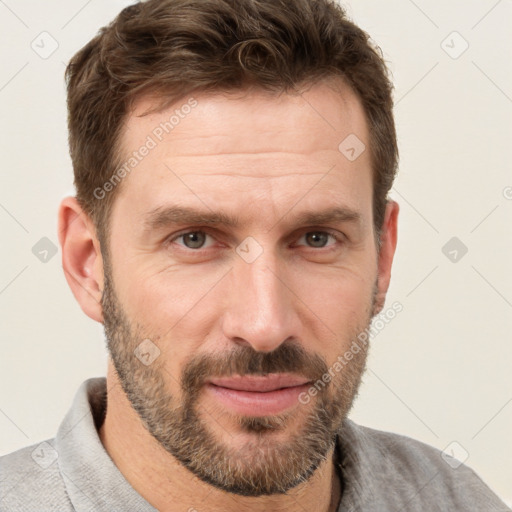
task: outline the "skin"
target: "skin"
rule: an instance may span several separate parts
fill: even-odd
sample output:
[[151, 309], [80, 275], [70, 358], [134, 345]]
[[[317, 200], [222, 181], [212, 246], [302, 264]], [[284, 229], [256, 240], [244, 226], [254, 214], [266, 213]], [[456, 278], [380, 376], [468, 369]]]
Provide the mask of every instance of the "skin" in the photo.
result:
[[[349, 134], [355, 134], [369, 148], [368, 128], [360, 101], [348, 87], [338, 82], [336, 90], [324, 83], [312, 86], [300, 95], [273, 96], [263, 93], [193, 95], [199, 104], [151, 151], [123, 181], [112, 210], [109, 259], [116, 300], [130, 328], [127, 344], [149, 337], [161, 351], [153, 366], [163, 377], [165, 390], [180, 405], [184, 393], [179, 383], [188, 362], [200, 355], [207, 357], [244, 350], [267, 355], [293, 340], [306, 352], [331, 367], [383, 305], [389, 283], [396, 244], [398, 205], [389, 200], [381, 232], [381, 249], [377, 249], [372, 212], [372, 178], [370, 152], [366, 150], [354, 161], [349, 161], [337, 148]], [[107, 372], [108, 408], [100, 436], [106, 450], [130, 484], [158, 510], [280, 511], [337, 510], [341, 487], [334, 471], [332, 449], [308, 479], [283, 493], [242, 496], [215, 487], [194, 476], [151, 435], [132, 406], [111, 359]], [[105, 266], [95, 228], [73, 197], [62, 200], [59, 213], [60, 237], [66, 278], [83, 311], [94, 320], [105, 323], [102, 297], [105, 286]], [[249, 461], [262, 446], [286, 447], [297, 434], [320, 398], [313, 398], [308, 405], [297, 405], [283, 417], [283, 428], [258, 434], [242, 428], [241, 421], [205, 392], [200, 392], [197, 405], [201, 422], [220, 446], [231, 447]], [[207, 212], [219, 212], [238, 218], [238, 226], [210, 226], [182, 223], [144, 230], [147, 213], [165, 205], [177, 205]], [[127, 121], [122, 143], [127, 155], [141, 146], [154, 129], [186, 100], [161, 112], [140, 117], [153, 104], [149, 98], [140, 99]], [[299, 220], [304, 212], [318, 212], [341, 206], [357, 214], [357, 220], [334, 220], [312, 225]], [[208, 234], [205, 248], [191, 250], [178, 235], [201, 228]], [[249, 264], [235, 250], [251, 236], [263, 252]], [[344, 417], [355, 394], [365, 363], [361, 359], [355, 364]], [[310, 232], [331, 233], [324, 247], [311, 246]], [[332, 399], [347, 381], [342, 371], [325, 396]]]

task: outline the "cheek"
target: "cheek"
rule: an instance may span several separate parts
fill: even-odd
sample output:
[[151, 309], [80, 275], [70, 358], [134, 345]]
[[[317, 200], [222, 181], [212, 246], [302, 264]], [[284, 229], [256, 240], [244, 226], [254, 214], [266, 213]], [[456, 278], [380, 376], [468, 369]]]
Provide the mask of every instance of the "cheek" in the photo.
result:
[[178, 375], [183, 360], [198, 351], [212, 329], [212, 325], [218, 317], [218, 306], [220, 299], [216, 286], [219, 281], [219, 277], [216, 272], [211, 273], [181, 272], [164, 271], [148, 275], [142, 271], [138, 276], [133, 271], [130, 281], [125, 283], [123, 303], [132, 325], [139, 325], [146, 336], [156, 342], [165, 358], [165, 365], [172, 375]]
[[350, 317], [353, 321], [366, 316], [372, 298], [377, 272], [370, 264], [362, 268], [357, 266], [321, 269], [316, 272], [296, 272], [293, 277], [294, 288], [305, 304], [321, 317], [340, 322]]
[[357, 275], [341, 272], [325, 277], [317, 276], [313, 279], [303, 280], [299, 297], [305, 304], [301, 316], [303, 325], [309, 334], [306, 338], [306, 342], [311, 344], [309, 348], [314, 352], [321, 353], [329, 365], [336, 361], [338, 357], [346, 352], [359, 334], [365, 331], [371, 319], [372, 303], [376, 273], [370, 270], [365, 274]]
[[215, 287], [216, 283], [222, 275], [219, 271], [194, 268], [186, 268], [176, 265], [163, 265], [157, 260], [156, 264], [148, 264], [149, 258], [141, 258], [141, 260], [125, 266], [121, 271], [127, 278], [121, 279], [122, 283], [120, 289], [122, 293], [122, 299], [131, 318], [149, 326], [157, 327], [163, 323], [169, 328], [186, 315], [197, 313], [200, 309], [200, 303]]

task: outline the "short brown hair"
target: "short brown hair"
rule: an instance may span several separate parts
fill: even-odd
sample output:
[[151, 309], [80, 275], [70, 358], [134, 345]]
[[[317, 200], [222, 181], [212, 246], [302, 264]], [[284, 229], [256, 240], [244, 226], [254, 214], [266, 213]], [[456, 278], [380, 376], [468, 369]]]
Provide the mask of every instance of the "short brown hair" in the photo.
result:
[[363, 104], [370, 132], [370, 151], [373, 170], [373, 213], [376, 232], [380, 234], [389, 190], [396, 174], [398, 153], [393, 115], [392, 87], [380, 49], [372, 44], [367, 34], [348, 19], [343, 8], [331, 0], [148, 0], [125, 8], [118, 16], [72, 58], [66, 70], [68, 109], [69, 142], [78, 201], [94, 223], [101, 241], [107, 238], [111, 207], [120, 186], [98, 199], [96, 193], [111, 177], [122, 161], [120, 145], [124, 122], [135, 100], [145, 95], [153, 95], [161, 100], [163, 108], [193, 92], [214, 92], [255, 87], [272, 92], [292, 92], [323, 79], [341, 77], [355, 92]]

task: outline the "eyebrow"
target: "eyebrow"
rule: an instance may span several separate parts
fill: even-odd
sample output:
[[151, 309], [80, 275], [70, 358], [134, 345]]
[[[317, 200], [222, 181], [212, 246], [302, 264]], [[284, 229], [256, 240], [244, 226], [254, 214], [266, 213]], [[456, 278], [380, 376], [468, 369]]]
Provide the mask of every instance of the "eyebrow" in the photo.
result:
[[[167, 207], [158, 207], [148, 213], [144, 217], [144, 227], [145, 231], [153, 231], [177, 224], [204, 225], [224, 226], [233, 228], [240, 225], [238, 217], [229, 215], [222, 212], [204, 211], [187, 207], [173, 206]], [[363, 218], [360, 213], [349, 208], [343, 207], [336, 207], [318, 211], [306, 211], [302, 212], [293, 218], [293, 223], [297, 225], [310, 225], [330, 223], [345, 223], [347, 222], [359, 224]], [[289, 212], [277, 222], [282, 222], [285, 217], [291, 217]]]
[[144, 228], [149, 231], [156, 230], [174, 224], [196, 224], [223, 225], [229, 227], [235, 227], [239, 224], [238, 219], [220, 212], [206, 211], [202, 211], [186, 207], [172, 206], [167, 207], [158, 207], [146, 214], [144, 218]]

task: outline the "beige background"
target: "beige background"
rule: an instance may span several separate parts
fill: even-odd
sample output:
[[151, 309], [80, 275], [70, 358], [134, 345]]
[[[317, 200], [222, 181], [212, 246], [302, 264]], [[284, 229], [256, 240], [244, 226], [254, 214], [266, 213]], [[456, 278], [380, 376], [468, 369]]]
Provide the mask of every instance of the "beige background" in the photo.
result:
[[[405, 434], [460, 456], [506, 501], [512, 505], [512, 275], [510, 268], [512, 249], [512, 180], [510, 147], [512, 139], [512, 2], [491, 0], [471, 1], [353, 0], [347, 11], [379, 43], [391, 68], [396, 86], [396, 117], [401, 153], [400, 174], [391, 196], [401, 203], [399, 244], [388, 302], [400, 301], [404, 310], [374, 338], [367, 372], [352, 418], [366, 425]], [[65, 283], [59, 253], [43, 263], [31, 251], [43, 236], [57, 244], [56, 216], [59, 200], [73, 191], [70, 161], [67, 151], [64, 76], [65, 62], [128, 2], [109, 0], [75, 0], [61, 1], [7, 0], [0, 2], [1, 63], [0, 72], [0, 133], [1, 149], [0, 224], [2, 256], [0, 270], [1, 355], [0, 364], [0, 455], [53, 436], [82, 380], [105, 373], [106, 358], [102, 328], [83, 314]], [[457, 237], [456, 246], [441, 250], [452, 237]], [[58, 44], [51, 56], [41, 54]], [[462, 258], [461, 243], [469, 250]]]

